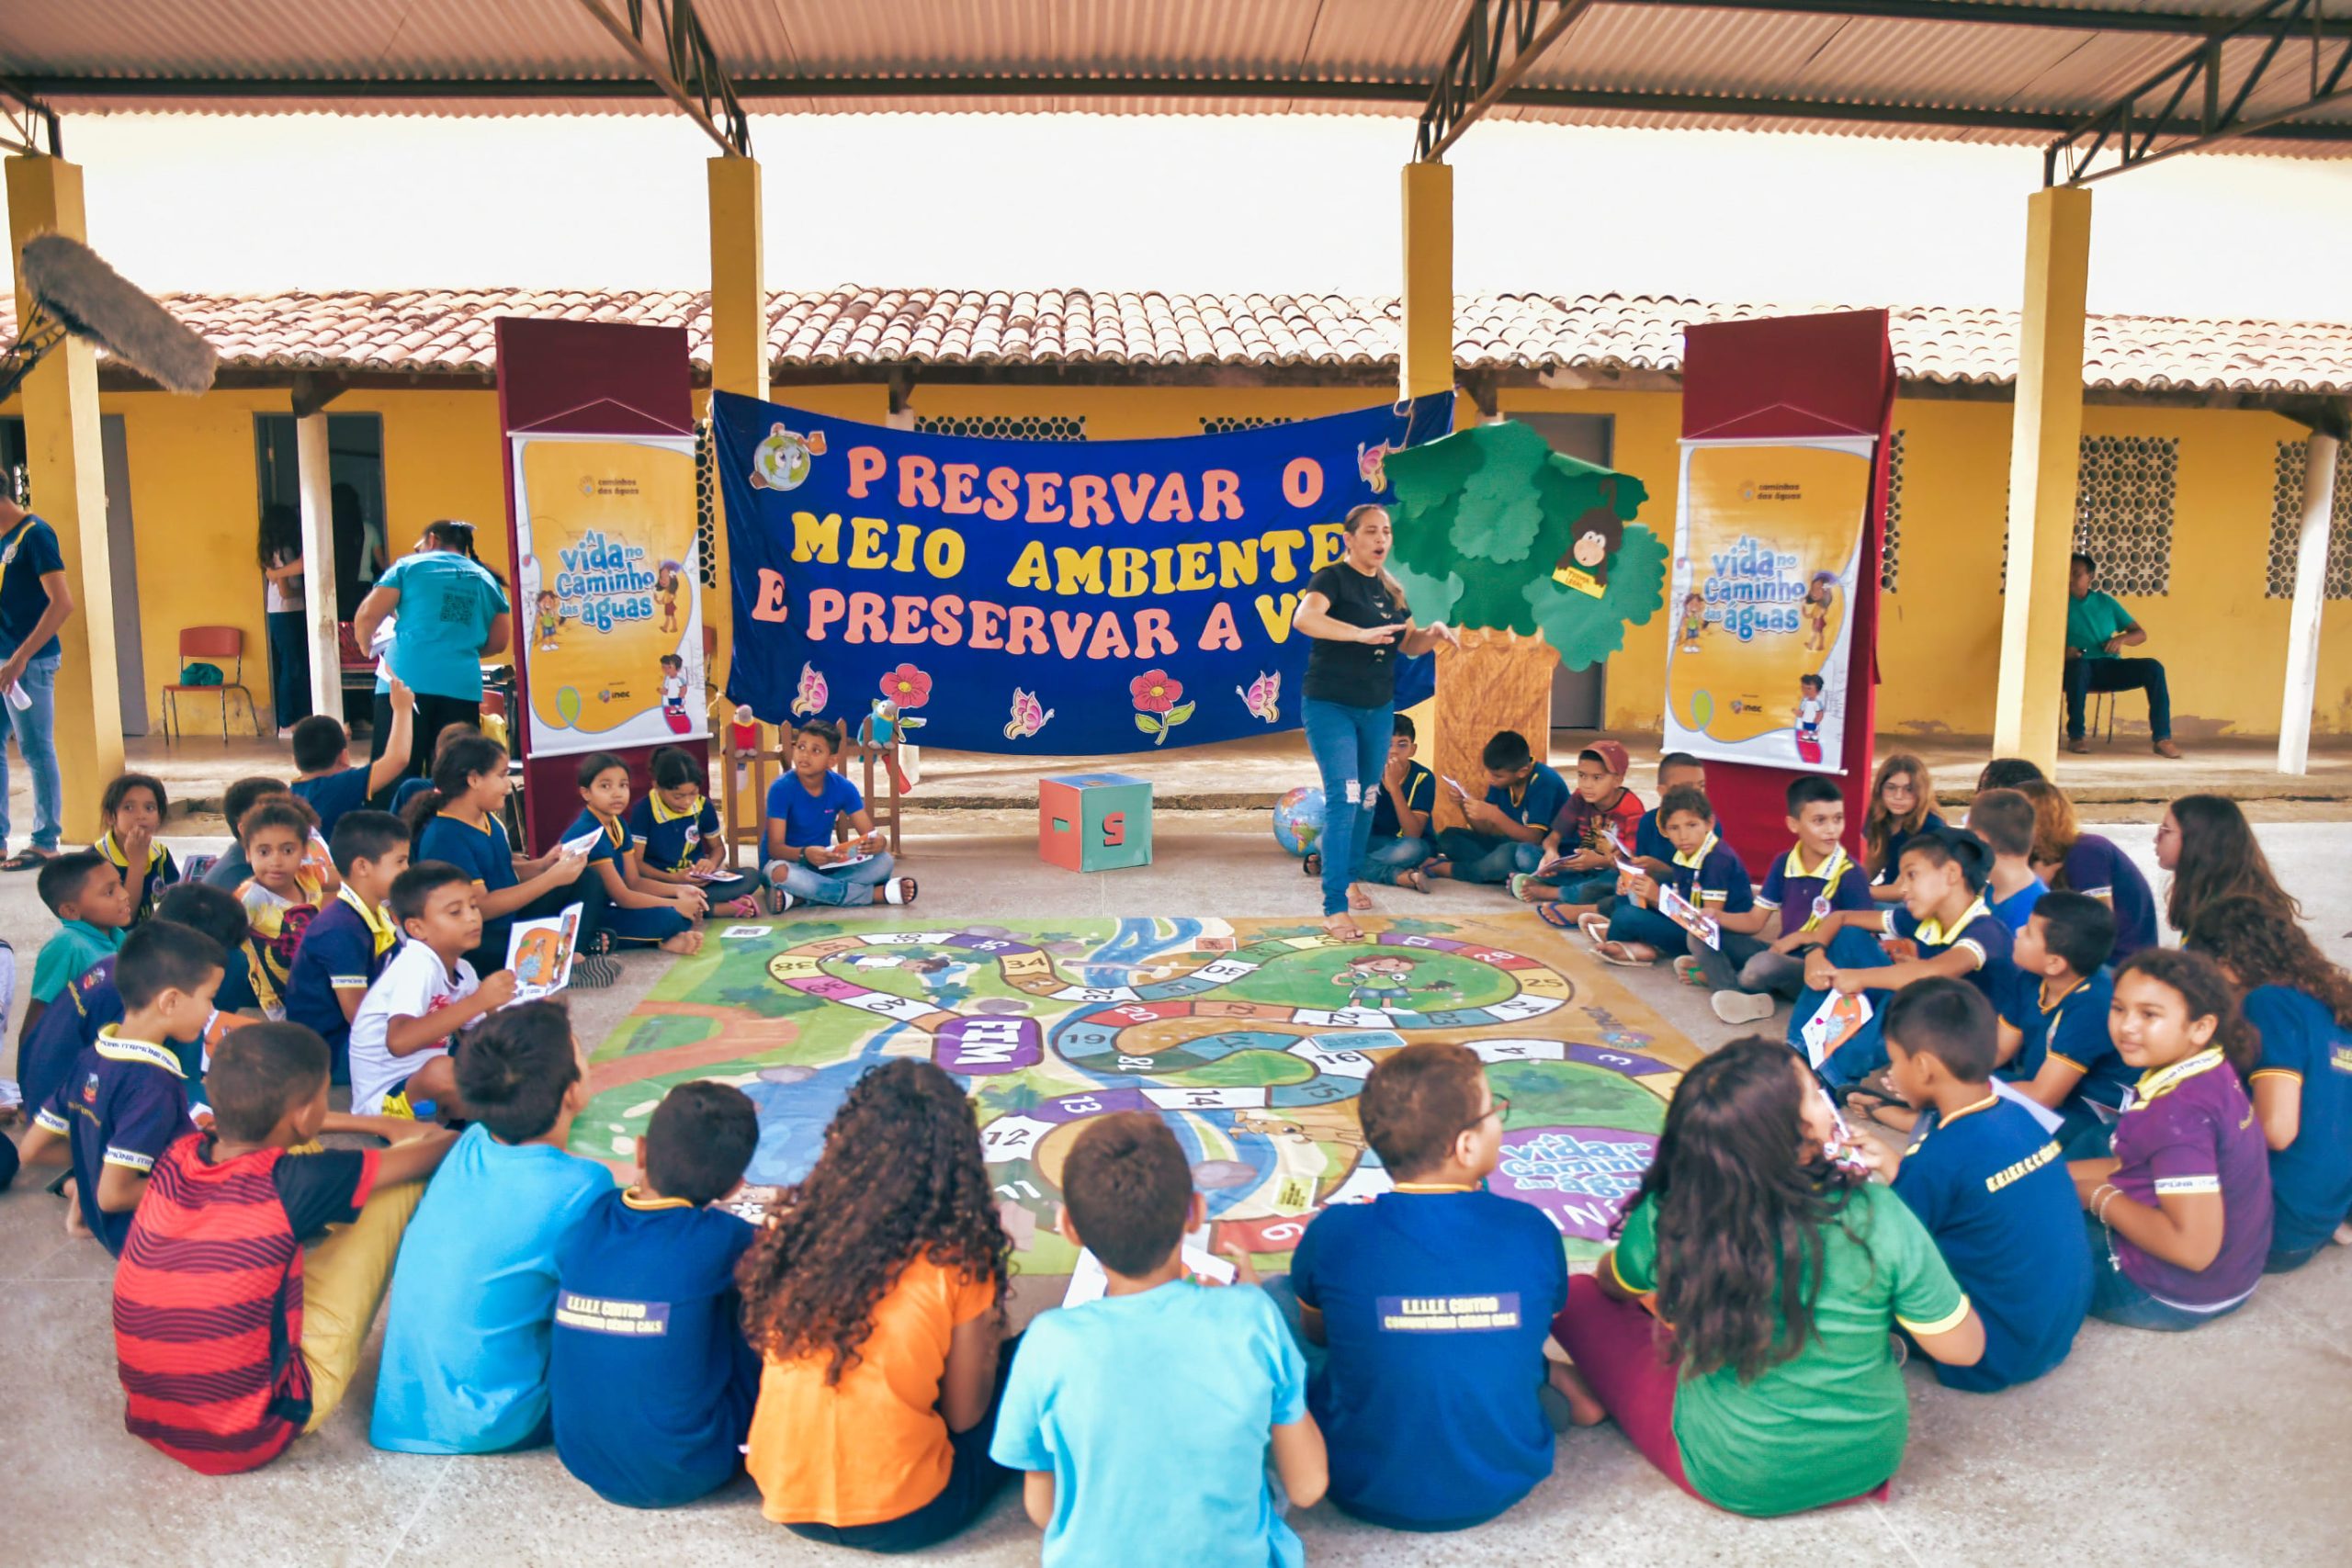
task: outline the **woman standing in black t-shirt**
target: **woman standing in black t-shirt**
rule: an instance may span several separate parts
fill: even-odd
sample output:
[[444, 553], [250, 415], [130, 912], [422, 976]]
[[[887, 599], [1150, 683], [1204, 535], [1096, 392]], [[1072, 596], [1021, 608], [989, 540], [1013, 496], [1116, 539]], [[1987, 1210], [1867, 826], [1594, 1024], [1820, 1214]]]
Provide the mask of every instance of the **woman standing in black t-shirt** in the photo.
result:
[[1369, 897], [1354, 886], [1356, 870], [1365, 852], [1392, 731], [1397, 656], [1425, 653], [1442, 639], [1459, 647], [1458, 634], [1442, 624], [1415, 627], [1402, 588], [1384, 569], [1393, 540], [1391, 521], [1384, 507], [1366, 503], [1351, 511], [1344, 520], [1345, 555], [1312, 576], [1295, 607], [1293, 628], [1313, 639], [1305, 681], [1301, 720], [1322, 779], [1327, 807], [1322, 862], [1323, 914], [1327, 931], [1344, 942], [1362, 937], [1348, 911], [1370, 907]]

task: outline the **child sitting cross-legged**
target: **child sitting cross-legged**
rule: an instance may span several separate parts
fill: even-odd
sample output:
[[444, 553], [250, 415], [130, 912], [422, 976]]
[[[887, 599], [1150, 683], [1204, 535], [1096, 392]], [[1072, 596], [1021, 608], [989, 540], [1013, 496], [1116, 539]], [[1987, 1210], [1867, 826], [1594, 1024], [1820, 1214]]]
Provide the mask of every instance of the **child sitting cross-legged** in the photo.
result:
[[2057, 1142], [2025, 1108], [1996, 1094], [1990, 1078], [1996, 1047], [1994, 1012], [1973, 986], [1940, 976], [1919, 982], [1894, 996], [1886, 1008], [1884, 1035], [1890, 1055], [1889, 1079], [1902, 1100], [1922, 1112], [1913, 1140], [1892, 1172], [1892, 1186], [1925, 1226], [1984, 1325], [1984, 1357], [1973, 1365], [1931, 1364], [1936, 1377], [1947, 1386], [1985, 1393], [2041, 1377], [2067, 1356], [2089, 1306], [2092, 1273], [2077, 1201]]
[[1796, 998], [1804, 988], [1804, 962], [1800, 953], [1826, 918], [1839, 910], [1874, 911], [1867, 871], [1848, 856], [1842, 843], [1846, 821], [1844, 799], [1833, 779], [1804, 773], [1792, 781], [1785, 791], [1786, 825], [1796, 842], [1786, 855], [1775, 859], [1746, 911], [1718, 913], [1720, 944], [1712, 948], [1694, 937], [1690, 942], [1690, 964], [1714, 990], [1710, 1002], [1717, 1018], [1735, 1025], [1770, 1018], [1777, 997]]
[[1623, 784], [1630, 762], [1624, 747], [1613, 740], [1597, 740], [1577, 757], [1574, 792], [1555, 816], [1541, 843], [1541, 858], [1533, 871], [1510, 878], [1512, 894], [1523, 901], [1553, 907], [1537, 911], [1553, 925], [1572, 926], [1614, 894], [1620, 878], [1619, 862], [1628, 857], [1643, 810], [1639, 798]]
[[41, 865], [36, 883], [39, 897], [59, 920], [61, 929], [42, 942], [35, 961], [29, 997], [19, 1030], [19, 1047], [33, 1035], [48, 1008], [74, 983], [101, 960], [114, 955], [122, 944], [135, 911], [131, 895], [107, 858], [95, 852], [79, 852], [49, 857]]
[[[892, 876], [895, 858], [884, 849], [858, 786], [832, 769], [842, 742], [841, 726], [820, 718], [797, 730], [791, 747], [792, 767], [771, 784], [766, 798], [765, 871], [778, 914], [800, 902], [836, 907], [863, 907], [874, 903], [878, 889], [883, 902], [895, 906], [913, 903], [919, 890], [914, 878]], [[856, 837], [836, 844], [837, 827], [845, 822]]]
[[2112, 1138], [2113, 1157], [2070, 1162], [2095, 1257], [2092, 1315], [2130, 1326], [2165, 1331], [2193, 1329], [2245, 1303], [2259, 1281], [2273, 1236], [2272, 1195], [2265, 1134], [2239, 1076], [2257, 1064], [2260, 1042], [2245, 1024], [2233, 989], [2214, 960], [2197, 953], [2150, 947], [2126, 961], [2117, 973], [2110, 1026], [2121, 1058], [2142, 1074], [2125, 1100]]
[[410, 863], [410, 836], [405, 824], [390, 813], [360, 809], [343, 812], [334, 830], [332, 851], [342, 883], [334, 899], [306, 928], [297, 950], [285, 998], [287, 1020], [311, 1029], [329, 1043], [333, 1082], [348, 1083], [350, 1032], [368, 989], [382, 973], [401, 938], [398, 922], [386, 908], [393, 885]]
[[101, 799], [101, 814], [107, 826], [93, 850], [106, 857], [132, 893], [133, 923], [153, 917], [164, 890], [180, 880], [180, 869], [170, 850], [157, 840], [169, 806], [164, 784], [151, 775], [128, 772], [110, 782]]
[[2274, 1232], [2264, 1271], [2285, 1272], [2301, 1268], [2332, 1240], [2352, 1241], [2345, 1224], [2352, 1211], [2352, 976], [2327, 960], [2292, 917], [2269, 900], [2236, 894], [2203, 905], [2188, 932], [2188, 946], [2214, 959], [2242, 993], [2243, 1015], [2260, 1032], [2260, 1055], [2248, 1083], [2267, 1147], [2274, 1203]]
[[447, 739], [433, 764], [432, 788], [411, 801], [402, 814], [412, 828], [413, 860], [446, 862], [462, 868], [478, 888], [481, 927], [470, 960], [479, 972], [505, 966], [514, 920], [558, 916], [574, 901], [582, 905], [571, 983], [585, 987], [608, 986], [617, 978], [616, 964], [598, 955], [606, 894], [602, 878], [583, 875], [587, 854], [557, 842], [541, 857], [517, 857], [501, 818], [513, 786], [506, 750], [478, 733], [465, 732]]
[[250, 930], [243, 954], [257, 1003], [269, 1020], [282, 1021], [293, 963], [303, 931], [328, 901], [328, 889], [306, 863], [316, 817], [307, 805], [290, 795], [267, 795], [249, 808], [237, 826], [239, 839], [253, 873], [237, 893], [247, 912]]
[[[1109, 1281], [1101, 1299], [1042, 1314], [1023, 1337], [990, 1451], [997, 1462], [1023, 1472], [1023, 1509], [1043, 1530], [1046, 1568], [1120, 1562], [1301, 1565], [1304, 1548], [1281, 1514], [1273, 1478], [1294, 1506], [1312, 1507], [1329, 1481], [1325, 1442], [1307, 1407], [1304, 1362], [1276, 1304], [1253, 1283], [1208, 1287], [1185, 1277], [1181, 1244], [1206, 1213], [1182, 1148], [1159, 1115], [1128, 1111], [1090, 1120], [1072, 1145], [1062, 1169], [1064, 1235], [1093, 1252]], [[1238, 1254], [1244, 1281], [1255, 1280]]]
[[807, 1539], [876, 1551], [917, 1551], [963, 1530], [1012, 1476], [988, 1455], [1012, 1347], [1004, 1344], [1009, 1250], [970, 1101], [953, 1077], [928, 1059], [886, 1060], [855, 1082], [827, 1128], [820, 1156], [804, 1181], [786, 1190], [738, 1270], [747, 1331], [763, 1363], [744, 1464], [762, 1493], [765, 1516]]
[[[1424, 1042], [1385, 1055], [1367, 1077], [1358, 1106], [1365, 1136], [1397, 1185], [1369, 1203], [1331, 1205], [1319, 1212], [1298, 1244], [1288, 1280], [1272, 1281], [1268, 1293], [1296, 1300], [1310, 1369], [1309, 1406], [1329, 1444], [1331, 1500], [1351, 1514], [1393, 1528], [1423, 1530], [1468, 1529], [1507, 1511], [1553, 1472], [1555, 1439], [1538, 1396], [1547, 1379], [1544, 1343], [1566, 1294], [1567, 1274], [1557, 1233], [1540, 1211], [1482, 1190], [1498, 1160], [1508, 1102], [1494, 1097], [1478, 1056], [1462, 1043]], [[1561, 1367], [1563, 1390], [1580, 1415], [1598, 1421], [1600, 1413]]]
[[2037, 822], [2033, 801], [2015, 789], [1982, 791], [1972, 802], [1966, 828], [1985, 843], [1993, 855], [1984, 895], [1989, 912], [2014, 933], [2022, 930], [2035, 905], [2051, 890], [2035, 871], [2030, 859]]
[[443, 1454], [499, 1452], [545, 1444], [551, 1436], [549, 1371], [559, 1253], [594, 1202], [613, 1187], [605, 1167], [564, 1152], [573, 1119], [588, 1100], [582, 1055], [562, 1006], [541, 1000], [504, 1010], [473, 1033], [458, 1061], [458, 1093], [470, 1121], [429, 1187], [402, 1242], [393, 1273], [370, 1436], [375, 1447], [400, 1451]]
[[1435, 855], [1419, 868], [1421, 878], [1446, 877], [1480, 884], [1505, 884], [1518, 874], [1533, 872], [1544, 859], [1543, 844], [1554, 818], [1571, 798], [1568, 785], [1550, 765], [1535, 757], [1525, 739], [1512, 730], [1493, 735], [1481, 751], [1487, 787], [1482, 799], [1474, 801], [1449, 777], [1442, 784], [1467, 824], [1438, 832]]
[[765, 885], [761, 872], [737, 873], [729, 868], [729, 850], [716, 807], [707, 795], [707, 769], [689, 752], [675, 746], [655, 750], [649, 761], [650, 789], [630, 807], [626, 819], [630, 830], [643, 845], [642, 874], [653, 883], [699, 886], [712, 908], [738, 919], [758, 917], [757, 895]]
[[[445, 1130], [329, 1111], [329, 1051], [314, 1032], [295, 1023], [255, 1023], [223, 1039], [207, 1074], [214, 1121], [211, 1132], [181, 1137], [157, 1160], [113, 1283], [116, 1345], [130, 1432], [198, 1472], [226, 1475], [260, 1467], [334, 1414], [356, 1373], [405, 1230], [431, 1174], [457, 1136]], [[388, 1150], [322, 1149], [314, 1140], [322, 1132], [370, 1132], [395, 1140]]]
[[447, 1106], [457, 1098], [459, 1078], [451, 1057], [459, 1033], [513, 1000], [516, 977], [505, 969], [479, 980], [465, 953], [478, 942], [482, 919], [473, 885], [460, 867], [427, 860], [410, 866], [392, 880], [388, 910], [404, 942], [366, 992], [352, 1020], [349, 1038], [352, 1108], [362, 1114], [416, 1115], [420, 1105]]
[[[1356, 869], [1360, 877], [1378, 884], [1408, 886], [1428, 891], [1418, 867], [1430, 856], [1434, 833], [1430, 822], [1437, 784], [1430, 770], [1414, 760], [1418, 745], [1416, 726], [1410, 716], [1400, 712], [1393, 716], [1391, 743], [1375, 796], [1366, 854]], [[1351, 908], [1371, 907], [1359, 887], [1351, 898]]]
[[[1804, 992], [1794, 1006], [1787, 1038], [1792, 1048], [1805, 1053], [1803, 1030], [1816, 1010], [1828, 1004], [1833, 994], [1871, 994], [1873, 1013], [1816, 1065], [1826, 1085], [1841, 1094], [1886, 1066], [1880, 1011], [1888, 994], [1933, 975], [1968, 979], [1991, 999], [2001, 995], [2013, 975], [2010, 931], [1988, 913], [1983, 897], [1991, 855], [1983, 841], [1963, 831], [1917, 832], [1905, 842], [1901, 863], [1902, 908], [1893, 911], [1834, 911], [1807, 935], [1815, 950], [1808, 953]], [[1876, 939], [1883, 931], [1898, 939], [1892, 947]]]
[[758, 1111], [749, 1097], [732, 1086], [695, 1080], [673, 1087], [653, 1111], [636, 1150], [637, 1179], [629, 1188], [605, 1192], [590, 1206], [556, 1254], [558, 1289], [550, 1365], [554, 1443], [563, 1466], [610, 1503], [647, 1508], [682, 1506], [739, 1475], [759, 1380], [759, 1363], [745, 1342], [734, 1273], [756, 1233], [749, 1223], [712, 1205], [738, 1190], [759, 1141]]
[[2041, 897], [2012, 947], [2015, 977], [1998, 998], [1999, 1077], [2015, 1084], [2021, 1095], [2062, 1116], [2058, 1140], [2071, 1156], [2105, 1154], [2108, 1133], [2136, 1075], [2118, 1053], [2109, 1027], [2113, 984], [2102, 964], [2114, 942], [2115, 919], [2108, 906], [2084, 894], [2054, 891]]
[[414, 694], [396, 676], [389, 676], [391, 720], [383, 752], [368, 764], [351, 763], [349, 731], [342, 719], [327, 714], [311, 714], [292, 726], [291, 743], [298, 776], [289, 786], [290, 792], [309, 804], [319, 817], [319, 831], [332, 845], [335, 829], [345, 813], [364, 808], [370, 800], [388, 792], [409, 772], [415, 706]]
[[1576, 1277], [1552, 1332], [1600, 1405], [1639, 1452], [1679, 1487], [1719, 1507], [1747, 1516], [1779, 1516], [1884, 1493], [1907, 1445], [1908, 1401], [1889, 1336], [1898, 1327], [1935, 1360], [1972, 1365], [1983, 1352], [1984, 1329], [1924, 1227], [1897, 1196], [1868, 1179], [1816, 1079], [1776, 1043], [1753, 1036], [1724, 1046], [1687, 1070], [1670, 1098], [1656, 1156], [1594, 1275]]
[[[1703, 948], [1705, 943], [1660, 909], [1666, 887], [1707, 916], [1747, 915], [1753, 909], [1753, 886], [1741, 857], [1717, 833], [1713, 809], [1702, 792], [1683, 786], [1668, 795], [1658, 808], [1672, 855], [1662, 876], [1647, 871], [1628, 878], [1628, 886], [1606, 914], [1598, 911], [1583, 916], [1577, 923], [1605, 963], [1635, 966], [1654, 963], [1663, 954]], [[1554, 904], [1538, 910], [1546, 919], [1567, 906]]]
[[155, 1162], [175, 1140], [193, 1131], [186, 1077], [176, 1048], [199, 1040], [210, 1017], [226, 955], [211, 939], [188, 927], [154, 919], [132, 933], [116, 957], [115, 982], [127, 1010], [120, 1023], [102, 1029], [96, 1044], [80, 1052], [63, 1080], [40, 1108], [19, 1152], [27, 1165], [71, 1161], [69, 1234], [94, 1233], [110, 1253], [119, 1256]]
[[642, 866], [643, 849], [627, 822], [631, 791], [628, 764], [610, 752], [594, 752], [582, 760], [576, 774], [584, 808], [562, 835], [568, 842], [595, 834], [589, 854], [589, 873], [600, 879], [607, 897], [602, 928], [622, 943], [659, 945], [662, 951], [683, 954], [699, 951], [703, 938], [695, 922], [707, 910], [708, 901], [702, 889], [689, 883], [659, 882], [649, 879]]

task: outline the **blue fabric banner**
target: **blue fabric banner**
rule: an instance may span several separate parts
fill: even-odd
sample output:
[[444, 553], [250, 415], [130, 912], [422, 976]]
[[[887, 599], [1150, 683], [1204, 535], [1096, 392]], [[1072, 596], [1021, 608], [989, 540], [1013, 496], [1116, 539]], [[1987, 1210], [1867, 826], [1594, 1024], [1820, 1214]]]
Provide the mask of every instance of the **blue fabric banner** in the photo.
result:
[[[734, 637], [727, 694], [770, 724], [833, 716], [854, 728], [884, 698], [896, 702], [911, 741], [969, 751], [1094, 755], [1220, 740], [1295, 726], [1307, 641], [1289, 629], [1296, 597], [1312, 573], [1341, 554], [1341, 519], [1357, 504], [1390, 501], [1385, 455], [1446, 434], [1451, 395], [1231, 434], [1157, 440], [1057, 443], [928, 434], [852, 422], [721, 392], [713, 396], [716, 448], [729, 528]], [[1429, 694], [1434, 664], [1428, 657], [1402, 661], [1399, 705]]]

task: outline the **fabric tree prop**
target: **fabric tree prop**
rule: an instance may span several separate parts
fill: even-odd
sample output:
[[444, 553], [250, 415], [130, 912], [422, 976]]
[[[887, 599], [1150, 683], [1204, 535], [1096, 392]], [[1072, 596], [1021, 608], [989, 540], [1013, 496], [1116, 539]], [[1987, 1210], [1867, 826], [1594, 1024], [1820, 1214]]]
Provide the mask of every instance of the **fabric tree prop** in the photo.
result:
[[[1475, 784], [1485, 740], [1502, 729], [1519, 730], [1542, 756], [1555, 661], [1580, 671], [1621, 649], [1626, 626], [1645, 624], [1662, 605], [1668, 546], [1633, 519], [1647, 494], [1639, 479], [1556, 453], [1531, 426], [1507, 422], [1475, 427], [1386, 456], [1385, 476], [1394, 489], [1396, 543], [1388, 563], [1419, 623], [1444, 621], [1463, 628], [1463, 650], [1441, 647], [1430, 739], [1438, 773]], [[1437, 807], [1444, 825], [1459, 825], [1450, 797], [1442, 795]]]

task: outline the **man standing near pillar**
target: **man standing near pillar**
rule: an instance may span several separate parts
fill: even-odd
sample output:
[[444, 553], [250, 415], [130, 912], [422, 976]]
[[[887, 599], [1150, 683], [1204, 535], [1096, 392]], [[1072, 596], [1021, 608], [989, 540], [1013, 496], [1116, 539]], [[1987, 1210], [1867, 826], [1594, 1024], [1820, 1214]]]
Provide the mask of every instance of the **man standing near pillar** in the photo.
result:
[[2089, 694], [2144, 690], [2148, 698], [2150, 726], [2155, 754], [2176, 760], [2183, 754], [2171, 739], [2170, 704], [2165, 671], [2161, 660], [2117, 657], [2119, 649], [2144, 644], [2147, 636], [2114, 597], [2092, 588], [2098, 563], [2092, 556], [2077, 552], [2071, 557], [2064, 671], [2068, 750], [2086, 753], [2086, 712]]
[[34, 869], [58, 852], [62, 825], [62, 784], [54, 736], [54, 693], [62, 651], [57, 634], [74, 608], [58, 538], [49, 523], [6, 499], [0, 499], [0, 852], [9, 831], [6, 742], [13, 733], [20, 756], [33, 774], [34, 822], [27, 848], [0, 862], [0, 871]]

